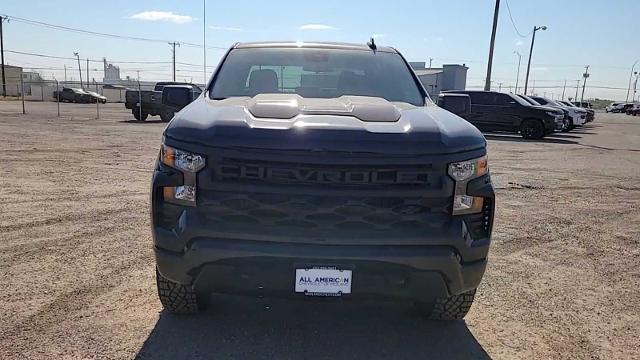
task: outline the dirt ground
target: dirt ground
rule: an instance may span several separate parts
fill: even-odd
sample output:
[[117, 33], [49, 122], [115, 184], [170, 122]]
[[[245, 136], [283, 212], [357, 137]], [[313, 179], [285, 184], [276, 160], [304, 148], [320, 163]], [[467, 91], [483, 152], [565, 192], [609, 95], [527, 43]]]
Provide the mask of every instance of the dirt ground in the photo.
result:
[[210, 311], [198, 316], [173, 316], [163, 312], [156, 295], [148, 211], [149, 183], [164, 124], [157, 121], [135, 122], [121, 103], [102, 106], [97, 120], [95, 105], [61, 104], [62, 118], [57, 118], [55, 103], [27, 103], [27, 115], [22, 115], [19, 101], [0, 102], [0, 288], [0, 358], [70, 359], [89, 358], [341, 359], [594, 358], [607, 359], [640, 358], [640, 118], [617, 114], [598, 114], [594, 123], [570, 133], [555, 135], [543, 141], [524, 141], [513, 135], [488, 135], [491, 171], [497, 190], [497, 216], [488, 270], [466, 321], [446, 323], [423, 320], [409, 304], [335, 302], [317, 302], [229, 297], [215, 297]]

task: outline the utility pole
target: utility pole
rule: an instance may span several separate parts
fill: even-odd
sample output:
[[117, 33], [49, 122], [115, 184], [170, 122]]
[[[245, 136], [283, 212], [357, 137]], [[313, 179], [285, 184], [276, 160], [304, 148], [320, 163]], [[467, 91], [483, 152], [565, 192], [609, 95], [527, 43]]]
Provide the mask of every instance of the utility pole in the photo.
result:
[[490, 45], [488, 63], [487, 68], [487, 72], [484, 90], [489, 92], [491, 83], [491, 77], [493, 57], [495, 41], [499, 11], [500, 0], [496, 0], [494, 12], [493, 24]]
[[67, 71], [66, 65], [65, 63], [64, 68], [64, 86], [66, 86], [67, 82], [67, 74], [66, 69]]
[[74, 52], [74, 55], [77, 57], [78, 67], [80, 78], [80, 87], [82, 88], [83, 86], [82, 81], [81, 68], [79, 54], [78, 52]]
[[536, 31], [541, 30], [545, 31], [548, 28], [545, 26], [539, 26], [541, 27], [534, 26], [534, 28], [532, 34], [532, 39], [531, 43], [529, 56], [527, 68], [525, 83], [525, 88], [524, 93], [527, 94], [529, 76], [530, 72], [531, 61], [532, 57], [532, 53], [534, 46]]
[[203, 0], [203, 69], [204, 85], [206, 88], [207, 78], [207, 67], [206, 54], [207, 50], [206, 45], [206, 0]]
[[574, 101], [578, 102], [578, 95], [580, 80], [576, 80], [577, 84], [576, 82], [576, 91]]
[[519, 74], [521, 62], [521, 55], [518, 51], [514, 51], [514, 54], [517, 54], [519, 59], [518, 62], [517, 72], [515, 88], [515, 92], [517, 95], [518, 90]]
[[0, 16], [0, 52], [2, 71], [2, 85], [3, 97], [6, 97], [6, 80], [5, 71], [4, 54], [3, 33], [3, 25], [2, 25], [5, 19], [4, 17]]
[[433, 58], [429, 58], [429, 68], [433, 67], [432, 66], [432, 64]]
[[566, 84], [567, 82], [565, 78], [564, 83], [562, 95], [562, 101], [564, 101], [565, 97]]
[[498, 92], [501, 92], [502, 84], [504, 83], [500, 82], [498, 83], [499, 87]]
[[[627, 89], [627, 99], [624, 101], [629, 102], [629, 92], [631, 92], [631, 79], [633, 79], [633, 70], [635, 69], [636, 65], [640, 59], [636, 60], [631, 67], [631, 73], [629, 73], [629, 86]], [[2, 36], [2, 27], [0, 27], [0, 36]], [[2, 82], [4, 82], [3, 80]]]
[[633, 102], [637, 101], [636, 100], [636, 96], [637, 90], [638, 79], [640, 74], [637, 72], [635, 72], [636, 78], [635, 83], [634, 81], [634, 85]]
[[583, 75], [583, 79], [584, 77], [582, 92], [580, 101], [583, 102], [584, 98], [584, 93], [585, 91], [587, 78], [589, 77], [588, 68], [589, 70], [589, 65], [586, 65], [585, 68], [585, 72]]
[[86, 82], [88, 89], [89, 87], [90, 82], [89, 79], [89, 60], [87, 57], [86, 62], [86, 74], [87, 72], [86, 76], [87, 76]]
[[175, 83], [176, 79], [176, 46], [180, 47], [180, 43], [173, 41], [175, 42], [170, 42], [169, 45], [172, 45], [172, 59], [173, 69], [173, 80]]

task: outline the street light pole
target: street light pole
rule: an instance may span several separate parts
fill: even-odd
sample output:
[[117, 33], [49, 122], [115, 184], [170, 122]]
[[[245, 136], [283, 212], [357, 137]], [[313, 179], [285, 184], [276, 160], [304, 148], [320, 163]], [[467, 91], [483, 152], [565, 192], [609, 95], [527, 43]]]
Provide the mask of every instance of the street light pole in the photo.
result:
[[583, 78], [584, 78], [582, 91], [581, 98], [581, 104], [584, 100], [584, 94], [586, 86], [586, 83], [587, 79], [589, 76], [588, 70], [590, 66], [586, 64], [585, 69], [585, 73], [583, 74]]
[[496, 0], [494, 11], [493, 25], [492, 30], [488, 61], [486, 78], [484, 90], [489, 92], [491, 85], [491, 77], [493, 57], [495, 41], [499, 11], [500, 0]]
[[536, 31], [541, 30], [545, 31], [548, 28], [545, 26], [539, 26], [541, 27], [534, 26], [532, 37], [528, 62], [526, 75], [525, 84], [524, 94], [526, 95], [527, 93], [529, 76], [530, 72], [531, 61], [532, 57], [532, 53], [534, 46]]
[[80, 88], [83, 88], [82, 79], [81, 68], [79, 54], [78, 52], [74, 52], [74, 54], [77, 58], [79, 74], [80, 82]]
[[521, 62], [521, 55], [518, 51], [514, 51], [514, 54], [517, 54], [519, 59], [518, 62], [517, 72], [515, 88], [515, 92], [517, 95], [518, 90], [519, 74]]
[[629, 94], [630, 94], [631, 84], [634, 73], [634, 69], [636, 65], [640, 60], [640, 58], [633, 63], [630, 74], [629, 81], [628, 89], [626, 98], [626, 102], [628, 102]]

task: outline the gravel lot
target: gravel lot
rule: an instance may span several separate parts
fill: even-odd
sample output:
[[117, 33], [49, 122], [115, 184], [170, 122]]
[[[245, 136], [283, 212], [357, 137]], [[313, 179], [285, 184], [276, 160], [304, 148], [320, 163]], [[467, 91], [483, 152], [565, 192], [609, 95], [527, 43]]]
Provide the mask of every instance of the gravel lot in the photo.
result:
[[544, 141], [525, 141], [515, 136], [488, 134], [491, 170], [497, 190], [497, 215], [489, 266], [472, 309], [465, 321], [447, 323], [426, 321], [408, 304], [333, 302], [315, 302], [227, 297], [214, 297], [211, 310], [199, 316], [173, 316], [163, 312], [156, 295], [148, 211], [148, 195], [151, 173], [164, 125], [156, 116], [146, 123], [136, 123], [121, 104], [100, 105], [100, 119], [95, 119], [96, 105], [61, 104], [62, 117], [57, 119], [55, 103], [26, 103], [28, 115], [22, 115], [19, 101], [0, 102], [0, 210], [0, 337], [0, 358], [160, 358], [319, 359], [530, 358], [640, 358], [640, 118], [617, 114], [597, 114], [595, 122], [571, 133], [555, 135]]

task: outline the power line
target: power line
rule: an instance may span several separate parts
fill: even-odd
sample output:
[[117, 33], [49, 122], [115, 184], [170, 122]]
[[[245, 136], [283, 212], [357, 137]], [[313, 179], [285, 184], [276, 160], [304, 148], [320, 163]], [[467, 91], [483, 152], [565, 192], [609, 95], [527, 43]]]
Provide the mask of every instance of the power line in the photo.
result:
[[[134, 36], [105, 33], [59, 25], [47, 23], [40, 21], [34, 20], [2, 14], [0, 16], [16, 22], [58, 30], [103, 37], [110, 38], [158, 43], [166, 43], [171, 41], [167, 40]], [[179, 42], [186, 46], [201, 48], [204, 46], [203, 45], [181, 41]], [[214, 49], [227, 50], [227, 47], [210, 46], [206, 49]]]
[[525, 38], [532, 34], [531, 33], [531, 32], [525, 35], [522, 34], [518, 29], [512, 16], [508, 0], [505, 0], [505, 1], [507, 8], [509, 17], [515, 31], [520, 37]]
[[[16, 54], [32, 56], [46, 58], [58, 59], [63, 60], [76, 60], [76, 57], [65, 57], [50, 55], [18, 51], [10, 50], [4, 50], [7, 52]], [[172, 61], [129, 61], [109, 60], [110, 63], [127, 64], [172, 64]], [[197, 64], [182, 62], [175, 62], [180, 65], [200, 67], [203, 65], [201, 64]], [[87, 59], [91, 62], [102, 63], [104, 60], [91, 59]], [[210, 68], [215, 68], [215, 66], [207, 66]], [[86, 58], [81, 60], [87, 60]]]

